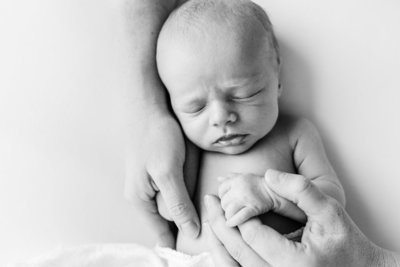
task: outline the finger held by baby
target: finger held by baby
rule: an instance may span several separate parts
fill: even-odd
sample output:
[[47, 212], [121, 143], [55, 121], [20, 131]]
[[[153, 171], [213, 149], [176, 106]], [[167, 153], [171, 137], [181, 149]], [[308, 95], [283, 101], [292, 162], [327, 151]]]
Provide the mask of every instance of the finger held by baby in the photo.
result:
[[228, 226], [235, 227], [251, 218], [268, 212], [273, 206], [269, 194], [264, 185], [264, 177], [262, 176], [250, 173], [231, 173], [226, 176], [217, 178], [218, 182], [219, 182], [218, 193]]
[[264, 176], [246, 173], [247, 174], [234, 173], [224, 176], [218, 177], [217, 179], [219, 183], [218, 192], [222, 207], [225, 213], [226, 224], [231, 227], [235, 227], [254, 217], [264, 214], [270, 211], [272, 211], [281, 215], [302, 223], [306, 223], [307, 219], [303, 211], [298, 208], [294, 203], [274, 193], [269, 186], [270, 180], [266, 181], [271, 175], [274, 176], [279, 171], [268, 170]]

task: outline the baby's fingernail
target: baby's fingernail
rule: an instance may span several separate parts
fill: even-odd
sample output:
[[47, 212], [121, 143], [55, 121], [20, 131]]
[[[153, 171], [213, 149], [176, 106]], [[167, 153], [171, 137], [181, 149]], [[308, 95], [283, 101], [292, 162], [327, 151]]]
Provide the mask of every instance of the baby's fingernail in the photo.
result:
[[198, 224], [193, 221], [188, 221], [190, 222], [183, 223], [180, 227], [184, 234], [190, 237], [195, 238], [197, 237], [199, 232], [199, 228]]
[[267, 171], [265, 175], [265, 179], [268, 183], [272, 184], [276, 184], [280, 182], [279, 178], [280, 172], [275, 170], [270, 169], [268, 170]]

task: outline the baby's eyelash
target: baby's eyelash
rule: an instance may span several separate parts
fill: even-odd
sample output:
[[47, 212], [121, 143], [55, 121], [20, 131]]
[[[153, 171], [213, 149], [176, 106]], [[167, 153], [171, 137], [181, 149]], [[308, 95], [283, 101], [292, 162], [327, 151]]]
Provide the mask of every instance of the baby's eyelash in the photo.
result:
[[261, 92], [262, 92], [263, 89], [261, 89], [256, 92], [248, 96], [242, 97], [234, 97], [231, 99], [236, 100], [245, 100], [253, 97], [257, 95]]
[[195, 114], [200, 112], [207, 106], [205, 105], [201, 106], [199, 106], [190, 110], [183, 111], [186, 113], [191, 114]]

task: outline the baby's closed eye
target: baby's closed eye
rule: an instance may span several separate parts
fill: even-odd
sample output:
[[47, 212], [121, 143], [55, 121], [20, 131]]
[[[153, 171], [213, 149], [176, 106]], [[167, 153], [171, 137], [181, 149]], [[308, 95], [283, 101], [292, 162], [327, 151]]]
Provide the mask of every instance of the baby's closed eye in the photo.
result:
[[232, 98], [232, 100], [239, 101], [244, 101], [252, 99], [256, 96], [258, 96], [263, 90], [264, 89], [260, 89], [255, 92], [246, 93], [234, 95]]

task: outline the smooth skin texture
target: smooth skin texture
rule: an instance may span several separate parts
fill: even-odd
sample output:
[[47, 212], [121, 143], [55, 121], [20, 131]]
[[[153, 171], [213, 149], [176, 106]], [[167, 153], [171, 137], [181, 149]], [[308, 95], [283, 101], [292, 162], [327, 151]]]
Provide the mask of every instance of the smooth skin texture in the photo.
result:
[[164, 0], [126, 0], [124, 4], [126, 30], [131, 38], [132, 50], [131, 70], [134, 77], [134, 83], [135, 101], [132, 105], [143, 111], [134, 118], [135, 123], [130, 124], [129, 131], [134, 133], [138, 127], [145, 130], [139, 144], [132, 145], [138, 140], [129, 140], [126, 165], [127, 171], [125, 183], [125, 196], [135, 205], [135, 211], [139, 211], [146, 222], [158, 238], [158, 245], [175, 247], [175, 237], [170, 228], [168, 221], [161, 217], [158, 211], [155, 198], [158, 193], [162, 194], [165, 206], [173, 220], [183, 233], [195, 238], [199, 233], [200, 227], [198, 216], [185, 185], [183, 173], [183, 168], [185, 160], [185, 141], [179, 125], [172, 115], [168, 108], [165, 88], [158, 75], [155, 59], [156, 40], [162, 25], [170, 12], [182, 1]]
[[367, 238], [358, 228], [345, 211], [343, 207], [336, 200], [321, 192], [310, 179], [300, 175], [285, 173], [273, 170], [267, 170], [265, 177], [265, 183], [273, 193], [273, 197], [285, 198], [298, 206], [307, 215], [307, 221], [301, 242], [294, 242], [289, 240], [269, 227], [263, 224], [256, 218], [246, 221], [237, 228], [232, 228], [227, 226], [219, 199], [215, 196], [206, 196], [205, 201], [208, 214], [208, 221], [204, 226], [207, 231], [208, 240], [213, 258], [218, 266], [224, 267], [277, 266], [297, 266], [301, 267], [334, 266], [374, 266], [378, 267], [382, 266], [393, 267], [400, 266], [400, 255], [396, 253], [383, 249], [370, 242]]
[[232, 174], [226, 177], [219, 177], [220, 184], [218, 188], [218, 195], [221, 201], [221, 205], [224, 211], [227, 225], [231, 227], [235, 227], [253, 217], [272, 211], [279, 213], [284, 216], [302, 223], [306, 222], [305, 214], [296, 206], [291, 202], [281, 198], [279, 202], [281, 209], [277, 210], [274, 210], [274, 206], [278, 206], [274, 202], [273, 194], [265, 183], [263, 176], [259, 176], [252, 174]]
[[[231, 155], [207, 151], [203, 152], [194, 201], [197, 208], [202, 222], [206, 219], [206, 211], [202, 200], [205, 195], [210, 194], [217, 195], [221, 185], [217, 177], [233, 181], [225, 194], [228, 194], [223, 206], [227, 215], [236, 213], [230, 205], [242, 204], [246, 206], [255, 207], [253, 201], [257, 203], [265, 201], [266, 209], [254, 210], [254, 214], [259, 215], [262, 222], [285, 234], [291, 233], [301, 227], [299, 223], [277, 215], [278, 214], [304, 222], [304, 216], [297, 206], [291, 202], [280, 198], [271, 198], [269, 193], [254, 194], [255, 190], [253, 182], [256, 183], [262, 179], [266, 171], [271, 168], [293, 173], [300, 169], [302, 175], [308, 173], [317, 187], [323, 192], [337, 199], [342, 206], [344, 202], [344, 194], [323, 149], [322, 143], [313, 125], [304, 119], [281, 115], [272, 131], [249, 150], [238, 155]], [[203, 230], [196, 240], [189, 239], [178, 233], [177, 248], [186, 253], [195, 254], [209, 250]], [[264, 210], [273, 211], [277, 214], [269, 212], [263, 214]], [[312, 141], [313, 147], [308, 143]], [[251, 183], [245, 186], [247, 182]]]
[[[252, 15], [244, 21], [232, 16], [212, 24], [206, 15], [202, 17], [207, 27], [192, 34], [193, 27], [182, 31], [173, 26], [182, 24], [173, 21], [179, 10], [164, 25], [158, 40], [157, 51], [157, 64], [160, 76], [169, 93], [173, 110], [177, 116], [185, 134], [194, 144], [203, 149], [196, 191], [194, 201], [202, 221], [205, 216], [201, 203], [204, 194], [216, 194], [218, 190], [217, 176], [227, 177], [236, 172], [237, 179], [228, 179], [245, 181], [239, 177], [256, 179], [264, 174], [267, 169], [274, 168], [289, 172], [299, 172], [312, 178], [321, 190], [334, 197], [344, 205], [344, 192], [326, 156], [318, 133], [311, 123], [304, 119], [279, 115], [278, 101], [281, 91], [279, 80], [279, 64], [268, 33], [262, 24]], [[268, 198], [258, 199], [258, 202], [266, 201], [265, 206], [259, 208], [248, 201], [254, 201], [257, 196], [264, 197], [268, 194], [258, 194], [248, 198], [243, 198], [244, 194], [251, 194], [255, 192], [231, 184], [223, 198], [223, 207], [228, 216], [238, 214], [233, 225], [252, 216], [262, 215], [262, 221], [286, 233], [297, 230], [300, 224], [272, 214], [264, 214], [274, 206]], [[196, 254], [208, 250], [203, 233], [196, 240], [177, 234], [177, 249], [188, 254]], [[287, 208], [279, 214], [304, 222], [304, 214], [294, 205], [287, 201], [280, 204]], [[214, 1], [211, 10], [238, 8], [232, 1]], [[251, 210], [250, 214], [241, 215], [239, 205], [247, 205]]]
[[192, 41], [185, 36], [175, 35], [163, 30], [159, 36], [157, 51], [157, 62], [160, 76], [170, 95], [172, 107], [182, 127], [185, 134], [192, 142], [203, 150], [218, 152], [226, 154], [238, 154], [246, 151], [273, 128], [278, 116], [278, 99], [280, 94], [279, 81], [275, 64], [271, 64], [272, 59], [266, 51], [272, 50], [264, 44], [265, 30], [259, 25], [254, 23], [239, 39], [224, 26], [220, 27], [216, 26], [215, 33], [209, 33], [199, 43], [194, 37]]

